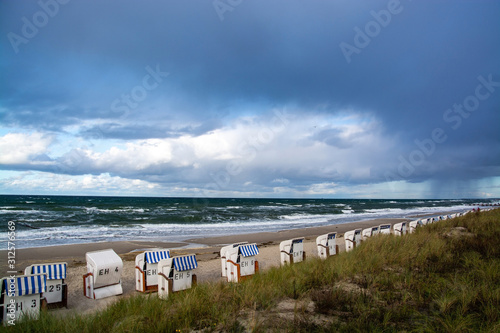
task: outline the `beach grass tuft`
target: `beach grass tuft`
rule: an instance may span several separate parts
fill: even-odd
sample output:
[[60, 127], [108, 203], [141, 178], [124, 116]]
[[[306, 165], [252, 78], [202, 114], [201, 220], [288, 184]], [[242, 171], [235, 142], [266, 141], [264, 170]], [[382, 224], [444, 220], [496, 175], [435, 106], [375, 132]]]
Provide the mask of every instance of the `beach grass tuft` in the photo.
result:
[[44, 311], [38, 321], [25, 320], [5, 330], [15, 332], [266, 332], [272, 331], [305, 332], [359, 331], [388, 332], [412, 331], [423, 332], [499, 332], [500, 323], [500, 209], [487, 212], [475, 213], [418, 228], [415, 233], [399, 237], [382, 235], [373, 237], [352, 251], [333, 256], [325, 260], [311, 258], [302, 263], [269, 269], [240, 284], [219, 283], [202, 283], [189, 290], [171, 295], [167, 300], [161, 300], [155, 295], [136, 295], [124, 298], [98, 313], [84, 316], [75, 314], [60, 319]]

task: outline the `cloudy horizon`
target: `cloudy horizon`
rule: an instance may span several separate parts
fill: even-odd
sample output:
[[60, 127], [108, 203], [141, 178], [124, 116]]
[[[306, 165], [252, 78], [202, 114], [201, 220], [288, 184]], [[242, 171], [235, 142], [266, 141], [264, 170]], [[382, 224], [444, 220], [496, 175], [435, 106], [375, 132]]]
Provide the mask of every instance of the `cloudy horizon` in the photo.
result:
[[238, 197], [327, 198], [500, 198], [500, 1], [295, 1], [128, 1], [41, 0], [0, 2], [2, 88], [0, 92], [0, 194]]

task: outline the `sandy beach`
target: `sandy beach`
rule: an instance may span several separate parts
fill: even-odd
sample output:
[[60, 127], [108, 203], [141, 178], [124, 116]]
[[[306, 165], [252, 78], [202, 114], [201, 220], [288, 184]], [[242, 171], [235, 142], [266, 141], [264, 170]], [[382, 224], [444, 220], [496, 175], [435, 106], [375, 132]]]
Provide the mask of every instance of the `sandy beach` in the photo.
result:
[[[22, 249], [16, 250], [16, 270], [21, 274], [27, 266], [38, 263], [63, 262], [68, 262], [68, 272], [66, 282], [68, 286], [68, 309], [51, 310], [52, 313], [63, 315], [73, 312], [82, 313], [87, 313], [102, 309], [124, 296], [140, 293], [135, 290], [135, 257], [143, 251], [153, 248], [165, 248], [170, 249], [173, 256], [185, 254], [196, 254], [199, 266], [195, 272], [198, 279], [198, 283], [224, 281], [221, 277], [220, 256], [220, 248], [225, 245], [237, 242], [245, 241], [258, 244], [260, 252], [257, 258], [261, 271], [280, 265], [279, 243], [284, 240], [299, 237], [305, 237], [304, 249], [308, 258], [318, 256], [315, 241], [317, 236], [331, 232], [337, 232], [341, 241], [337, 242], [341, 251], [344, 251], [345, 246], [342, 240], [343, 234], [347, 231], [359, 228], [366, 228], [387, 223], [393, 224], [404, 221], [410, 221], [410, 219], [396, 218], [394, 219], [379, 219], [320, 227], [237, 235], [191, 239], [176, 243], [123, 241], [119, 242], [93, 243]], [[99, 300], [88, 299], [83, 294], [83, 276], [86, 272], [85, 252], [112, 248], [122, 259], [124, 264], [122, 277], [123, 295], [110, 297]], [[1, 272], [7, 272], [7, 262], [2, 260], [0, 266]], [[7, 258], [7, 251], [3, 250], [0, 254], [1, 258]], [[9, 275], [5, 273], [1, 276]]]

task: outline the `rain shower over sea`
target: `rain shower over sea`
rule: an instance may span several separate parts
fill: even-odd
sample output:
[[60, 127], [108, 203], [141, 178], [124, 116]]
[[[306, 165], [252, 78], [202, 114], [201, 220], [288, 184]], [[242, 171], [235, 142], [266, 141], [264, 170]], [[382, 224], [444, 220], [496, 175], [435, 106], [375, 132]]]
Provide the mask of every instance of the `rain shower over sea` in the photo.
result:
[[16, 226], [16, 248], [25, 248], [84, 243], [133, 240], [138, 241], [160, 241], [171, 242], [203, 237], [260, 232], [270, 232], [289, 229], [332, 225], [379, 218], [394, 218], [409, 217], [422, 214], [436, 214], [442, 212], [458, 212], [474, 208], [480, 205], [498, 204], [499, 200], [475, 199], [443, 200], [381, 200], [359, 199], [236, 199], [120, 197], [58, 196], [0, 195], [0, 216], [1, 236], [0, 249], [7, 249], [7, 226], [9, 221], [14, 221]]

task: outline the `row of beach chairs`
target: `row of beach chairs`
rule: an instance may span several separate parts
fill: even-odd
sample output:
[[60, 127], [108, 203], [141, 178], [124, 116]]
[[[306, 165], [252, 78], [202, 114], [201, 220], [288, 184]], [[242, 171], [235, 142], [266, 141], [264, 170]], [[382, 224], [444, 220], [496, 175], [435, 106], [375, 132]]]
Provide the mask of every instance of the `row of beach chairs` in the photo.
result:
[[[65, 282], [67, 271], [67, 263], [52, 263], [50, 264], [39, 264], [28, 266], [22, 276], [8, 277], [2, 279], [0, 304], [3, 324], [8, 324], [13, 319], [18, 320], [27, 314], [37, 319], [41, 308], [67, 307], [67, 286]], [[137, 255], [135, 261], [135, 287], [137, 291], [146, 293], [157, 292], [159, 297], [166, 298], [170, 293], [188, 289], [196, 284], [197, 278], [193, 272], [198, 266], [195, 254], [172, 257], [168, 249], [153, 249]], [[123, 294], [121, 277], [123, 269], [122, 259], [111, 249], [86, 253], [87, 272], [83, 277], [83, 294], [90, 299], [98, 299]], [[221, 265], [221, 276], [229, 282], [240, 282], [250, 277], [259, 271], [259, 265], [256, 257], [259, 253], [258, 245], [244, 242], [222, 247], [220, 251]], [[420, 226], [463, 215], [464, 213], [458, 213], [393, 224], [384, 224], [365, 229], [356, 229], [344, 233], [345, 250], [351, 251], [362, 242], [378, 234], [393, 234], [399, 236], [413, 232]], [[306, 259], [304, 248], [304, 237], [284, 241], [279, 244], [281, 265], [300, 263]], [[337, 244], [337, 233], [333, 232], [316, 237], [318, 256], [323, 259], [339, 253], [339, 244]]]

